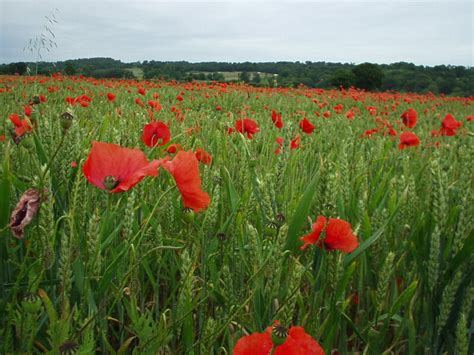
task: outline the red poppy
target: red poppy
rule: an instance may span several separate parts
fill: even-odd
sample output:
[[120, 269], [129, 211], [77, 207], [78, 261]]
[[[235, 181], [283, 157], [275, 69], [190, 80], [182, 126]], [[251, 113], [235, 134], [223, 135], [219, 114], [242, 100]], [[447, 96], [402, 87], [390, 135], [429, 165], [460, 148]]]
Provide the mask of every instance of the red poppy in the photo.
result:
[[300, 121], [299, 126], [305, 133], [310, 134], [314, 132], [315, 126], [305, 117]]
[[176, 97], [177, 102], [178, 101], [183, 101], [183, 96], [179, 95]]
[[5, 140], [5, 136], [6, 135], [2, 134], [0, 136], [0, 142], [6, 141]]
[[279, 146], [275, 151], [276, 156], [277, 155], [280, 154], [282, 146], [283, 146], [284, 141], [283, 137], [278, 137], [277, 136], [276, 141]]
[[102, 189], [105, 189], [112, 193], [127, 191], [139, 182], [146, 176], [154, 176], [158, 175], [158, 167], [162, 164], [164, 160], [156, 160], [149, 162], [143, 152], [137, 149], [133, 149], [125, 148], [115, 144], [93, 141], [92, 148], [86, 161], [83, 167], [83, 172], [88, 181], [92, 184]]
[[208, 207], [211, 201], [209, 195], [201, 189], [201, 179], [199, 173], [199, 164], [196, 157], [192, 151], [179, 151], [173, 160], [165, 162], [162, 166], [174, 177], [177, 187], [181, 194], [183, 202], [184, 208], [190, 208], [197, 212]]
[[416, 134], [412, 132], [403, 132], [400, 136], [400, 142], [398, 146], [398, 148], [402, 150], [408, 147], [412, 147], [420, 145], [420, 141]]
[[326, 217], [319, 215], [312, 227], [312, 232], [300, 238], [305, 244], [299, 248], [303, 250], [312, 244], [318, 244], [320, 241], [321, 232], [325, 232], [325, 237], [322, 241], [326, 250], [330, 251], [335, 250], [339, 250], [346, 253], [349, 253], [355, 250], [359, 244], [357, 238], [353, 233], [351, 226], [351, 224], [343, 220], [335, 218], [330, 218], [328, 223]]
[[149, 147], [160, 146], [164, 145], [170, 141], [170, 131], [168, 127], [164, 122], [158, 121], [154, 121], [150, 123], [145, 125], [143, 131], [142, 137], [142, 141]]
[[146, 93], [145, 89], [141, 87], [138, 88], [138, 93], [141, 95], [145, 95]]
[[222, 109], [223, 108], [219, 105], [216, 106], [216, 111], [221, 111]]
[[44, 95], [40, 95], [39, 98], [40, 98], [40, 102], [44, 103], [45, 102], [47, 101], [46, 97]]
[[178, 144], [170, 144], [166, 150], [167, 153], [173, 154], [179, 151], [183, 150], [183, 148]]
[[24, 108], [24, 114], [29, 117], [31, 117], [31, 116], [33, 109], [31, 106], [27, 105]]
[[24, 134], [33, 130], [29, 120], [26, 118], [22, 120], [19, 116], [18, 114], [13, 114], [9, 116], [10, 121], [14, 124], [15, 128], [15, 133], [17, 137], [20, 137], [24, 135]]
[[301, 140], [300, 135], [298, 135], [291, 141], [290, 146], [290, 147], [292, 150], [296, 149], [300, 147]]
[[323, 113], [323, 115], [325, 118], [329, 118], [331, 116], [331, 112], [329, 111], [327, 111]]
[[401, 116], [402, 120], [403, 123], [406, 127], [411, 128], [415, 127], [417, 123], [417, 116], [418, 118], [417, 112], [412, 108], [410, 108], [404, 112]]
[[456, 120], [452, 114], [447, 114], [442, 122], [442, 127], [440, 131], [442, 135], [447, 136], [452, 136], [456, 135], [456, 130], [461, 127], [462, 127], [462, 122]]
[[159, 112], [162, 110], [162, 106], [158, 101], [154, 100], [150, 100], [149, 102], [148, 100], [148, 104], [154, 111]]
[[235, 124], [235, 129], [239, 132], [243, 134], [246, 133], [248, 138], [251, 139], [255, 133], [259, 132], [260, 130], [257, 124], [254, 120], [245, 118], [247, 119], [245, 119], [237, 120]]
[[143, 101], [139, 98], [136, 98], [135, 101], [136, 104], [142, 107], [145, 107], [145, 105]]
[[346, 118], [351, 120], [355, 117], [355, 113], [352, 111], [347, 111], [346, 116]]
[[281, 113], [278, 113], [274, 110], [272, 110], [272, 120], [275, 125], [278, 129], [281, 129], [283, 127], [283, 123]]
[[474, 120], [474, 115], [470, 115], [466, 117], [466, 120], [469, 122]]
[[107, 93], [107, 98], [109, 102], [113, 102], [115, 100], [116, 96], [115, 94], [111, 93]]
[[321, 346], [309, 335], [305, 331], [303, 327], [293, 326], [289, 328], [287, 337], [283, 344], [276, 346], [273, 353], [272, 351], [274, 347], [272, 340], [272, 327], [268, 327], [264, 333], [256, 333], [240, 338], [237, 342], [233, 350], [233, 355], [267, 355], [271, 354], [278, 355], [324, 355], [325, 353]]
[[198, 160], [199, 161], [204, 164], [209, 165], [212, 163], [212, 158], [211, 154], [200, 148], [198, 148], [195, 153], [195, 155]]

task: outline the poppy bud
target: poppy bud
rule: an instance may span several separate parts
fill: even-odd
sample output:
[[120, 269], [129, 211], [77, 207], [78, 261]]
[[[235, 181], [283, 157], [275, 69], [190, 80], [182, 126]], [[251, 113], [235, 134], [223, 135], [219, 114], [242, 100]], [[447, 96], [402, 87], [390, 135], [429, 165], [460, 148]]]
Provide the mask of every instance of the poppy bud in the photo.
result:
[[32, 314], [36, 314], [40, 309], [41, 305], [41, 299], [36, 295], [32, 293], [28, 293], [23, 299], [21, 302], [21, 304], [26, 313]]
[[34, 142], [33, 138], [31, 134], [26, 134], [20, 138], [19, 143], [28, 150], [32, 149], [34, 146]]
[[104, 187], [108, 190], [112, 190], [113, 189], [118, 185], [119, 181], [113, 176], [106, 176], [103, 181], [103, 183]]
[[71, 126], [73, 121], [74, 116], [69, 112], [67, 111], [63, 113], [60, 118], [60, 123], [62, 127], [64, 130], [68, 130]]
[[274, 345], [275, 346], [279, 346], [285, 343], [289, 335], [288, 328], [278, 323], [272, 326], [272, 334], [271, 338]]
[[272, 222], [267, 222], [265, 226], [265, 234], [270, 236], [274, 236], [276, 235], [278, 230], [278, 226], [276, 223]]
[[184, 221], [188, 223], [192, 223], [194, 221], [195, 215], [194, 211], [190, 208], [184, 208], [182, 211], [182, 217]]

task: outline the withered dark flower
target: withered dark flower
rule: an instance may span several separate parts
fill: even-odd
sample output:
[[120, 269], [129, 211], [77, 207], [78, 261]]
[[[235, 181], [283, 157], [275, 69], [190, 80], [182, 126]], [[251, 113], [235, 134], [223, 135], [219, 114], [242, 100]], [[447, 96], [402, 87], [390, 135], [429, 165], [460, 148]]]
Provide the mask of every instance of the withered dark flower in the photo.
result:
[[12, 213], [10, 221], [10, 227], [13, 233], [16, 238], [21, 239], [24, 237], [24, 230], [26, 226], [30, 223], [38, 211], [40, 204], [40, 192], [34, 189], [30, 189], [24, 192]]

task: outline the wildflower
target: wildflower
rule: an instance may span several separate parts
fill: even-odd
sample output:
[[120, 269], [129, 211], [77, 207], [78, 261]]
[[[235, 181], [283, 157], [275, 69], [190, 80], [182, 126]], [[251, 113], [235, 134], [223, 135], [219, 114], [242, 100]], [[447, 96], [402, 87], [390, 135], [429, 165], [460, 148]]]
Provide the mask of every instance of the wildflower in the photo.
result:
[[160, 101], [155, 100], [152, 100], [148, 101], [148, 104], [154, 111], [159, 112], [162, 110], [162, 105], [158, 102]]
[[183, 148], [178, 144], [170, 144], [166, 150], [167, 153], [173, 154], [179, 151], [183, 150]]
[[145, 89], [142, 87], [140, 87], [139, 86], [138, 91], [139, 94], [144, 96], [146, 93]]
[[283, 137], [277, 137], [276, 140], [276, 142], [279, 146], [275, 151], [274, 153], [277, 155], [280, 154], [282, 146], [283, 146], [284, 141]]
[[254, 120], [245, 118], [247, 119], [245, 119], [237, 120], [235, 124], [235, 129], [239, 132], [243, 134], [246, 133], [248, 138], [251, 139], [255, 133], [259, 132], [260, 130], [257, 124]]
[[[312, 232], [300, 238], [305, 244], [299, 248], [302, 250], [306, 249], [310, 244], [323, 244], [326, 250], [330, 251], [335, 250], [339, 250], [346, 253], [349, 253], [355, 250], [359, 244], [357, 238], [353, 233], [350, 223], [340, 219], [330, 218], [328, 222], [325, 216], [318, 216], [316, 221], [312, 227]], [[325, 237], [322, 241], [320, 237], [323, 232], [325, 232]]]
[[275, 322], [274, 327], [268, 327], [264, 333], [254, 333], [239, 339], [236, 344], [233, 351], [233, 355], [267, 355], [271, 354], [280, 355], [295, 355], [299, 354], [312, 355], [322, 355], [326, 354], [316, 340], [306, 333], [303, 327], [293, 326], [287, 329], [279, 324], [279, 322]]
[[143, 131], [142, 137], [142, 141], [149, 147], [160, 146], [164, 145], [170, 141], [170, 135], [171, 137], [170, 131], [168, 127], [164, 122], [158, 121], [154, 121], [150, 123], [145, 125]]
[[158, 175], [158, 167], [163, 164], [163, 160], [149, 162], [143, 152], [137, 149], [133, 149], [125, 148], [115, 144], [94, 141], [88, 157], [83, 167], [83, 172], [88, 181], [101, 189], [105, 189], [113, 193], [127, 191], [138, 183], [146, 176], [154, 176]]
[[30, 123], [30, 121], [26, 118], [22, 120], [17, 114], [13, 114], [9, 116], [10, 121], [14, 124], [15, 128], [16, 139], [17, 138], [18, 138], [24, 135], [24, 134], [33, 130], [33, 128]]
[[38, 211], [40, 204], [40, 192], [34, 189], [30, 189], [24, 192], [12, 213], [10, 221], [10, 227], [13, 233], [16, 238], [21, 239], [24, 237], [24, 230], [26, 227], [32, 220]]
[[183, 206], [186, 208], [190, 208], [196, 213], [208, 207], [211, 201], [209, 195], [201, 189], [201, 179], [199, 173], [199, 164], [195, 154], [191, 151], [179, 151], [173, 160], [164, 162], [162, 167], [172, 175], [181, 194], [183, 202]]
[[283, 123], [281, 113], [278, 113], [274, 110], [272, 110], [272, 120], [275, 126], [279, 129], [281, 129], [283, 127]]
[[402, 132], [400, 136], [400, 142], [398, 146], [398, 148], [402, 150], [408, 147], [412, 147], [420, 145], [420, 141], [416, 134], [412, 132]]
[[305, 117], [300, 121], [299, 126], [303, 131], [304, 133], [309, 134], [313, 133], [315, 126]]
[[406, 127], [411, 128], [415, 127], [417, 123], [417, 116], [418, 118], [417, 112], [412, 108], [410, 108], [404, 112], [403, 113], [401, 116], [402, 120], [403, 123]]
[[461, 127], [462, 127], [462, 122], [456, 120], [452, 114], [447, 114], [442, 122], [442, 129], [441, 127], [440, 133], [445, 136], [452, 136], [456, 135], [456, 130]]
[[107, 98], [109, 102], [113, 102], [115, 100], [116, 96], [115, 94], [111, 93], [107, 93]]
[[301, 140], [300, 135], [298, 135], [291, 141], [290, 146], [290, 147], [292, 150], [296, 149], [300, 147]]
[[200, 148], [198, 148], [195, 153], [195, 155], [198, 160], [199, 161], [204, 164], [209, 165], [212, 163], [212, 155]]

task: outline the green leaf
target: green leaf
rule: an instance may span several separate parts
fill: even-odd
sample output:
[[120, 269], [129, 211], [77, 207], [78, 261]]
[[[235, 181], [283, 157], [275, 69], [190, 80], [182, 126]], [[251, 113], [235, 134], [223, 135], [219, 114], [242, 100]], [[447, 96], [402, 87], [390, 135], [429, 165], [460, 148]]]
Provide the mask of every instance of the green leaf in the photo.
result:
[[315, 188], [318, 180], [318, 175], [315, 175], [308, 185], [303, 195], [300, 200], [291, 222], [288, 229], [287, 239], [285, 249], [295, 252], [298, 248], [300, 232], [302, 227], [307, 220], [308, 215], [315, 192]]
[[390, 310], [389, 314], [389, 318], [390, 318], [401, 309], [402, 306], [409, 302], [412, 298], [415, 292], [418, 285], [418, 281], [415, 280], [415, 281], [410, 284], [398, 297], [395, 301]]
[[10, 207], [9, 209], [11, 190], [11, 184], [10, 161], [9, 146], [7, 146], [4, 156], [3, 166], [2, 173], [2, 178], [0, 182], [0, 229], [4, 228], [8, 224], [9, 220]]

